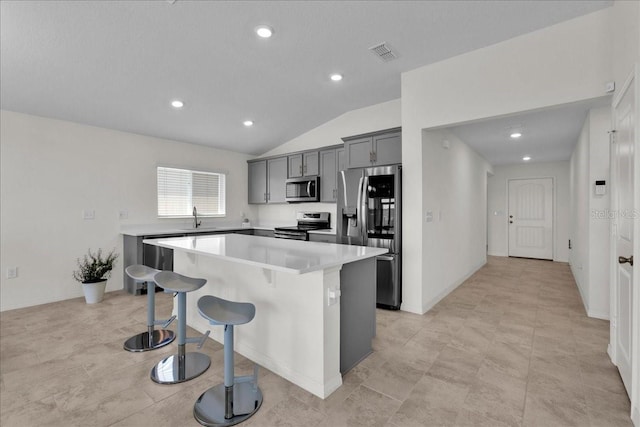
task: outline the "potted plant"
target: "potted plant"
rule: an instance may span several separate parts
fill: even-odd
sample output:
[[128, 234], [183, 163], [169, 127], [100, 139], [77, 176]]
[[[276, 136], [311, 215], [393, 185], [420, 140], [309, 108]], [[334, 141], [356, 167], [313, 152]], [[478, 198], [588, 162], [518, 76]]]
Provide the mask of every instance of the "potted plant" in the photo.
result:
[[111, 273], [118, 255], [115, 250], [111, 250], [107, 255], [103, 255], [102, 249], [98, 249], [97, 252], [92, 252], [90, 248], [87, 254], [84, 255], [83, 259], [77, 258], [78, 269], [73, 272], [73, 278], [82, 284], [86, 302], [88, 304], [99, 303], [103, 298], [107, 280]]

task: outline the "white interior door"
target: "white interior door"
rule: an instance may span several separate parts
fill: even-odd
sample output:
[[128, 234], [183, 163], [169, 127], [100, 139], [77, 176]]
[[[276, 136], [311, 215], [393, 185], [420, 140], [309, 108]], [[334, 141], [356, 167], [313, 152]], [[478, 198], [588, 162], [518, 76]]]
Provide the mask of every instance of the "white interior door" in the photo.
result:
[[544, 259], [553, 259], [553, 178], [537, 178], [535, 179], [516, 179], [508, 181], [508, 195], [509, 213], [508, 218], [509, 250], [509, 256]]
[[613, 210], [615, 214], [612, 221], [612, 231], [615, 242], [613, 246], [614, 253], [615, 319], [615, 341], [616, 363], [627, 392], [631, 397], [632, 383], [632, 338], [634, 333], [633, 312], [634, 291], [633, 286], [633, 265], [634, 201], [634, 148], [636, 119], [635, 114], [635, 78], [624, 89], [614, 102], [613, 114], [614, 118], [614, 134], [612, 148]]

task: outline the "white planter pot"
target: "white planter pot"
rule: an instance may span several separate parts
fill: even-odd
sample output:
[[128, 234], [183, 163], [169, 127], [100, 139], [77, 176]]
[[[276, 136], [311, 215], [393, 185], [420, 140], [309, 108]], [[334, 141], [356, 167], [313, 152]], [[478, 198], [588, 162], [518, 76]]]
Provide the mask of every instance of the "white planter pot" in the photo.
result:
[[103, 299], [107, 280], [103, 280], [103, 281], [91, 283], [82, 283], [83, 290], [85, 298], [87, 304], [92, 304], [101, 302]]

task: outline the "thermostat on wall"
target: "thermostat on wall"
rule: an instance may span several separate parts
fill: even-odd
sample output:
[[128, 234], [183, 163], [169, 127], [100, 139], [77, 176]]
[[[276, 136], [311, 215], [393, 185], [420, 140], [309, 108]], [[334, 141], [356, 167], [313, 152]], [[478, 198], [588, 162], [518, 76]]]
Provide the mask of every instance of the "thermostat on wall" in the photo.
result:
[[596, 180], [595, 183], [595, 194], [598, 195], [605, 195], [606, 193], [606, 181], [604, 180]]

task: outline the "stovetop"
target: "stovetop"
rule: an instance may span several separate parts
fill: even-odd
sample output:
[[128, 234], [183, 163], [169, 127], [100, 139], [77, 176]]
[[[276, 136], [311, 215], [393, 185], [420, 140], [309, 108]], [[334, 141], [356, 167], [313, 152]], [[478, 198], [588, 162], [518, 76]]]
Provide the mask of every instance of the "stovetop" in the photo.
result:
[[313, 230], [321, 230], [330, 228], [330, 214], [327, 212], [296, 212], [297, 225], [293, 226], [280, 227], [276, 227], [275, 230], [290, 231], [296, 231], [303, 232]]

